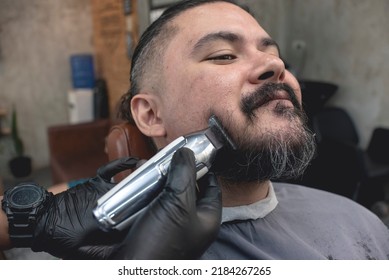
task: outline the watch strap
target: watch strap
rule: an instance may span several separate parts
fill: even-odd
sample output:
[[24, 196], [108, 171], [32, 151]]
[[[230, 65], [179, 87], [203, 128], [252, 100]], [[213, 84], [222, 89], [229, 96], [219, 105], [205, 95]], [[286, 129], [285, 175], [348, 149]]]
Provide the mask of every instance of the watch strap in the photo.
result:
[[8, 220], [8, 227], [9, 237], [14, 248], [18, 248], [27, 247], [31, 247], [33, 240], [38, 216], [42, 210], [51, 200], [53, 194], [42, 188], [43, 192], [43, 197], [40, 204], [33, 207], [28, 207], [22, 210], [20, 209], [12, 209], [12, 208], [7, 200], [7, 194], [11, 189], [6, 191], [2, 203], [2, 207], [7, 216]]
[[13, 215], [8, 215], [9, 229], [9, 236], [12, 243], [14, 247], [30, 247], [32, 243], [33, 237], [33, 233], [35, 228], [36, 222], [36, 215], [33, 215], [29, 212], [15, 212], [11, 214]]

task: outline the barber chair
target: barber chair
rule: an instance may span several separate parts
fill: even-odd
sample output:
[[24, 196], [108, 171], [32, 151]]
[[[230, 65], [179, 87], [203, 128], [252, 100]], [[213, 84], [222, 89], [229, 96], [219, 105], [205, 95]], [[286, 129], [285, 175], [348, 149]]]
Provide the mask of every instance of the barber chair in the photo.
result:
[[338, 86], [332, 83], [322, 81], [304, 80], [299, 79], [299, 83], [301, 88], [302, 94], [302, 98], [303, 108], [306, 113], [308, 117], [309, 122], [312, 120], [313, 116], [322, 110], [324, 106], [331, 97], [337, 92]]
[[389, 150], [387, 146], [389, 142], [389, 129], [383, 128], [377, 128], [374, 130], [367, 149], [363, 150], [359, 145], [359, 137], [353, 121], [347, 111], [338, 107], [327, 107], [322, 110], [313, 117], [313, 129], [317, 136], [318, 148], [318, 153], [303, 178], [303, 182], [314, 187], [317, 186], [320, 188], [352, 198], [361, 204], [369, 208], [376, 201], [384, 199], [384, 185], [389, 182]]
[[[115, 159], [123, 157], [136, 157], [140, 159], [149, 159], [156, 153], [150, 139], [143, 135], [135, 125], [128, 122], [113, 125], [109, 132], [106, 143], [106, 151], [108, 155], [109, 161], [115, 160]], [[114, 181], [119, 182], [130, 174], [134, 170], [126, 170], [114, 176]]]

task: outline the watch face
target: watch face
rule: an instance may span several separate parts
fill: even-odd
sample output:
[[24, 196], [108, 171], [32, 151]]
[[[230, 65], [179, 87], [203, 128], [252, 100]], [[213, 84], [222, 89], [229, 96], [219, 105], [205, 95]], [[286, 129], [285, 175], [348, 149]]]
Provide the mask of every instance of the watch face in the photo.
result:
[[26, 208], [24, 207], [32, 206], [41, 199], [42, 195], [42, 191], [38, 188], [34, 187], [31, 187], [31, 185], [26, 185], [18, 188], [13, 191], [10, 200], [12, 203], [13, 207], [21, 207]]

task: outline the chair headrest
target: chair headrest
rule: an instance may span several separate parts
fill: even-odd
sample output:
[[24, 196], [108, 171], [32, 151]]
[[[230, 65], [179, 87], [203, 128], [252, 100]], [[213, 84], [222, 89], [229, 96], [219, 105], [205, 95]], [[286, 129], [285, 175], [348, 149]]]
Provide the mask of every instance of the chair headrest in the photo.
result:
[[[153, 146], [151, 145], [151, 141], [144, 135], [139, 130], [136, 125], [126, 122], [127, 123], [122, 123], [112, 126], [109, 132], [106, 142], [106, 152], [110, 161], [123, 157], [136, 157], [140, 159], [148, 159], [152, 157], [155, 153]], [[117, 183], [119, 181], [130, 174], [134, 170], [128, 170], [127, 172], [123, 172], [119, 174], [114, 178]]]

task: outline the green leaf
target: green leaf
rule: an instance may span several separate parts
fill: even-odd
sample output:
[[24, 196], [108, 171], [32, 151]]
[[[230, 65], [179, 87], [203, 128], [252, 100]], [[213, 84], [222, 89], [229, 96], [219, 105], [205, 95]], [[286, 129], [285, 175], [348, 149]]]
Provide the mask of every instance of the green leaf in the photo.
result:
[[22, 156], [24, 153], [24, 145], [19, 135], [18, 129], [17, 116], [16, 110], [15, 107], [13, 107], [11, 123], [11, 135], [14, 145], [15, 151], [17, 155], [18, 156]]

